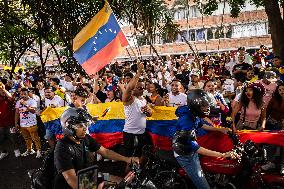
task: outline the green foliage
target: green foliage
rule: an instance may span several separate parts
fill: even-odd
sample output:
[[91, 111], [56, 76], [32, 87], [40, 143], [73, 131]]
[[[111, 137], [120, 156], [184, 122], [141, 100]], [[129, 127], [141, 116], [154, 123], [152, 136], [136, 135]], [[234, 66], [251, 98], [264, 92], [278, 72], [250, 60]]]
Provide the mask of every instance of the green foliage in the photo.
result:
[[[199, 5], [200, 9], [202, 7], [205, 15], [211, 15], [214, 11], [218, 9], [218, 3], [222, 1], [218, 0], [214, 0], [202, 1], [202, 5], [200, 0], [193, 0]], [[241, 10], [245, 5], [246, 0], [225, 0], [230, 4], [231, 10], [231, 16], [235, 18], [236, 16], [237, 18], [241, 11]], [[252, 4], [256, 5], [256, 7], [264, 6], [264, 1], [266, 0], [249, 0], [250, 4]], [[283, 7], [284, 3], [284, 0], [278, 0], [279, 4]], [[178, 0], [181, 1], [185, 1], [183, 0]], [[205, 2], [207, 3], [204, 3]]]
[[37, 62], [33, 61], [27, 61], [25, 64], [26, 68], [28, 69], [35, 68], [37, 66]]
[[171, 17], [170, 16], [166, 16], [165, 19], [165, 24], [160, 31], [160, 34], [166, 43], [175, 41], [179, 33], [179, 29], [178, 31], [179, 25], [175, 23], [174, 23]]
[[18, 22], [20, 21], [24, 23], [24, 22], [29, 20], [29, 15], [26, 10], [22, 8], [20, 1], [11, 1], [5, 0], [0, 2], [0, 36], [1, 34], [0, 43], [0, 60], [6, 64], [10, 63], [10, 66], [15, 67], [21, 57], [25, 51], [31, 44], [34, 40], [34, 34], [33, 30], [28, 29]]
[[[1, 36], [0, 43], [0, 59], [4, 62], [11, 59], [10, 63], [16, 62], [23, 53], [34, 41], [38, 44], [49, 43], [54, 47], [61, 46], [65, 48], [64, 55], [68, 57], [67, 72], [72, 72], [74, 67], [77, 65], [73, 58], [72, 41], [77, 34], [104, 5], [104, 0], [45, 0], [4, 0], [0, 2], [0, 32]], [[164, 0], [110, 0], [109, 3], [118, 19], [121, 19], [133, 25], [137, 34], [141, 34], [146, 38], [148, 42], [153, 42], [155, 38], [156, 33], [159, 33], [167, 38], [175, 38], [178, 29], [178, 25], [172, 22], [172, 17], [171, 13], [166, 6]]]

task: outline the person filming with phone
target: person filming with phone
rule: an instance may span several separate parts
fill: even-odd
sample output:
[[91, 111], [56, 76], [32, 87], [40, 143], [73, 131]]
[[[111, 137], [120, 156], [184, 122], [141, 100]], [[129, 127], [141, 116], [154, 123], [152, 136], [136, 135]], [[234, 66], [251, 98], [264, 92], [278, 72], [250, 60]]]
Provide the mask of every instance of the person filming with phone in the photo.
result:
[[[64, 137], [58, 141], [55, 147], [54, 156], [54, 161], [56, 169], [58, 173], [55, 178], [54, 185], [54, 189], [78, 189], [78, 184], [77, 186], [78, 181], [77, 172], [80, 170], [90, 166], [91, 164], [90, 152], [96, 152], [104, 157], [112, 160], [121, 161], [128, 163], [135, 163], [139, 164], [139, 159], [136, 157], [126, 157], [105, 148], [96, 142], [90, 135], [86, 134], [88, 128], [92, 122], [92, 118], [87, 111], [81, 108], [71, 107], [64, 111], [60, 119], [63, 130]], [[111, 176], [110, 179], [111, 182]]]

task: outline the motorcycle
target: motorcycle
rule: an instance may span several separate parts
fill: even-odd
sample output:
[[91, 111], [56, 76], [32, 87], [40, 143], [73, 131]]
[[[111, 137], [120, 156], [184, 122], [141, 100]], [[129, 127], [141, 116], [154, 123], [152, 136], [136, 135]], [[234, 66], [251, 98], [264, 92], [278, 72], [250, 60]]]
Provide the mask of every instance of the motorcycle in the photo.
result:
[[235, 152], [240, 155], [240, 159], [236, 160], [234, 159], [220, 159], [209, 157], [201, 157], [200, 160], [202, 168], [205, 173], [207, 180], [211, 187], [216, 188], [229, 188], [233, 189], [240, 188], [246, 188], [269, 189], [284, 188], [284, 176], [279, 174], [264, 172], [262, 171], [261, 166], [267, 162], [265, 152], [260, 146], [258, 146], [252, 141], [248, 140], [244, 143], [241, 143], [238, 136], [232, 133], [229, 133], [229, 137], [232, 139], [234, 147]]
[[[200, 157], [200, 162], [208, 182], [211, 188], [222, 189], [240, 189], [244, 188], [269, 189], [277, 189], [284, 188], [284, 176], [278, 174], [263, 172], [260, 166], [267, 162], [266, 161], [265, 151], [253, 142], [248, 140], [244, 143], [240, 142], [238, 135], [229, 132], [228, 134], [234, 145], [233, 151], [238, 155], [239, 159], [223, 159], [204, 156]], [[185, 172], [179, 165], [175, 159], [172, 151], [168, 151], [156, 149], [149, 146], [143, 147], [143, 155], [147, 158], [146, 162], [142, 167], [132, 169], [131, 174], [132, 179], [128, 179], [128, 185], [131, 188], [143, 188], [147, 189], [164, 188], [195, 188]]]
[[168, 189], [178, 188], [187, 189], [189, 188], [188, 182], [189, 180], [181, 176], [178, 171], [181, 169], [176, 166], [178, 165], [174, 165], [159, 157], [157, 153], [152, 146], [145, 146], [143, 149], [143, 156], [145, 159], [141, 166], [136, 165], [132, 165], [131, 170], [126, 176], [123, 181], [119, 184], [117, 188], [122, 189], [122, 188], [149, 189], [161, 189], [159, 188]]

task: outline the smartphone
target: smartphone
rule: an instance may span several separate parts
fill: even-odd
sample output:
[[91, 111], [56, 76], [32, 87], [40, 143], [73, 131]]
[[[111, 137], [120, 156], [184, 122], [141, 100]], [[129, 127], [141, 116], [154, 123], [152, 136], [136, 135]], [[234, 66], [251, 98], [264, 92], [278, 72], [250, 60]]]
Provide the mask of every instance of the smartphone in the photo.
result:
[[98, 166], [96, 165], [89, 167], [85, 169], [80, 170], [77, 174], [78, 178], [78, 189], [97, 189], [98, 187]]

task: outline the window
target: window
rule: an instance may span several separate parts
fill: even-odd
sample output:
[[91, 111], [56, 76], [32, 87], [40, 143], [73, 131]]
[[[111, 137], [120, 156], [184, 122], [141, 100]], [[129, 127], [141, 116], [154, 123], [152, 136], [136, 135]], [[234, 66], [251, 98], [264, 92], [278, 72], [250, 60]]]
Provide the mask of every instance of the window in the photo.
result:
[[178, 34], [176, 40], [176, 42], [182, 42], [183, 41], [181, 36], [182, 35]]
[[183, 36], [184, 38], [185, 37], [188, 41], [189, 39], [189, 38], [187, 30], [183, 30], [182, 32], [181, 30], [181, 34], [183, 37], [182, 37], [181, 36], [181, 41], [184, 42], [184, 41]]
[[189, 18], [196, 17], [200, 17], [201, 15], [200, 10], [196, 7], [198, 6], [192, 6], [190, 7], [189, 8]]
[[265, 23], [251, 23], [249, 24], [245, 24], [233, 26], [232, 31], [232, 38], [249, 37], [254, 36], [258, 36], [267, 35], [267, 24]]
[[196, 35], [195, 30], [190, 30], [189, 33], [189, 40], [192, 41], [196, 41], [195, 37]]
[[215, 28], [208, 28], [207, 31], [207, 38], [208, 40], [213, 39], [215, 38], [214, 33]]
[[183, 8], [178, 8], [180, 9], [175, 9], [174, 16], [174, 20], [179, 20], [186, 19], [186, 10]]
[[197, 30], [196, 31], [196, 39], [197, 41], [204, 40], [205, 40], [205, 38], [206, 34], [205, 36], [206, 30], [204, 29], [199, 29]]
[[[230, 6], [228, 2], [225, 2], [225, 5], [224, 2], [223, 0], [222, 2], [219, 2], [218, 4], [218, 8], [211, 14], [214, 15], [222, 15], [223, 13], [226, 14], [230, 14]], [[224, 4], [225, 6], [225, 7], [224, 9]]]
[[271, 34], [271, 30], [268, 22], [266, 23], [267, 33], [267, 34]]

